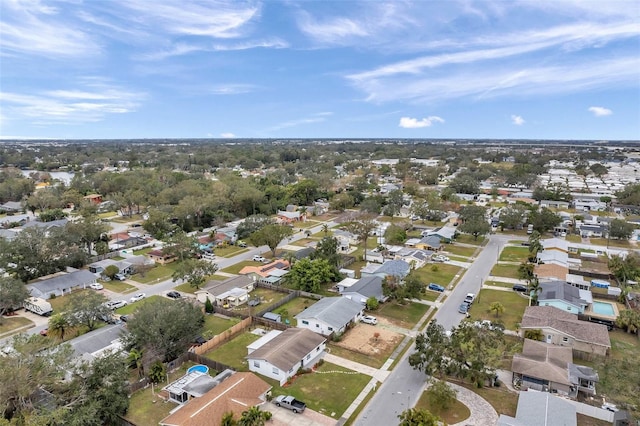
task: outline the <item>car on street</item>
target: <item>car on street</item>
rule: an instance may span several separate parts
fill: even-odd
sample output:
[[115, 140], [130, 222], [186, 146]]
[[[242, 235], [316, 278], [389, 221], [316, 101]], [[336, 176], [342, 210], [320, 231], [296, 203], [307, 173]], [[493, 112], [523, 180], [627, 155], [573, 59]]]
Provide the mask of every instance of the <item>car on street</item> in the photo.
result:
[[444, 292], [445, 288], [442, 286], [435, 283], [431, 283], [428, 285], [428, 289], [435, 291], [442, 292]]
[[474, 302], [476, 295], [473, 293], [467, 293], [467, 294], [464, 300], [464, 303], [466, 303], [469, 305], [470, 305]]
[[102, 284], [98, 283], [93, 283], [89, 285], [89, 288], [96, 290], [101, 290], [105, 287]]
[[373, 316], [368, 315], [364, 315], [361, 319], [361, 323], [362, 322], [366, 324], [375, 325], [377, 324], [377, 318]]
[[182, 296], [179, 292], [175, 291], [170, 291], [168, 292], [167, 292], [166, 296], [172, 299], [178, 299], [182, 297]]
[[525, 292], [527, 291], [527, 287], [524, 285], [518, 284], [514, 284], [512, 288], [513, 291], [520, 292]]
[[126, 301], [120, 300], [118, 301], [110, 301], [106, 303], [106, 306], [110, 309], [114, 310], [125, 306], [128, 304]]
[[459, 307], [458, 312], [462, 314], [468, 314], [469, 305], [466, 303], [462, 303]]
[[138, 293], [131, 297], [130, 302], [133, 303], [141, 300], [145, 298], [146, 297], [145, 293]]
[[266, 262], [266, 258], [265, 258], [262, 256], [258, 255], [254, 255], [252, 259], [253, 261], [258, 262]]

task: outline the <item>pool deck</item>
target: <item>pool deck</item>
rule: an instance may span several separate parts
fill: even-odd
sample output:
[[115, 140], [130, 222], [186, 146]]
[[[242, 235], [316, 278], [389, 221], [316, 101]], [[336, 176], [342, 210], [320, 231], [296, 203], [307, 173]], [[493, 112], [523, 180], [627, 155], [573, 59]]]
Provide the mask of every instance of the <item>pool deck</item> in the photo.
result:
[[593, 311], [593, 305], [588, 306], [585, 310], [584, 314], [594, 318], [611, 321], [615, 321], [619, 314], [619, 311], [616, 303], [612, 301], [606, 300], [600, 300], [594, 299], [593, 302], [605, 303], [609, 305], [613, 308], [614, 314], [613, 316], [605, 314], [598, 313]]

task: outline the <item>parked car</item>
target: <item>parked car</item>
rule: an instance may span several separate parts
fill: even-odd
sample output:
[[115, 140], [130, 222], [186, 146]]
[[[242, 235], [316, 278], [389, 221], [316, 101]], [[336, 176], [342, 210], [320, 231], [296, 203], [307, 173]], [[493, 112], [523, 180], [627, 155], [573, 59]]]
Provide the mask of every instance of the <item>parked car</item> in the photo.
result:
[[430, 283], [427, 288], [434, 291], [443, 292], [445, 291], [445, 288], [442, 286], [434, 283]]
[[115, 275], [114, 278], [115, 279], [119, 281], [124, 281], [126, 280], [126, 276], [123, 274], [119, 273]]
[[42, 330], [38, 333], [42, 336], [47, 336], [48, 334], [48, 328], [46, 328]]
[[266, 258], [265, 258], [262, 256], [258, 255], [254, 255], [252, 259], [253, 261], [260, 262], [266, 262]]
[[468, 293], [465, 298], [464, 301], [465, 304], [466, 302], [469, 306], [470, 305], [474, 302], [476, 295], [473, 293]]
[[512, 288], [513, 291], [520, 292], [525, 292], [527, 291], [527, 287], [524, 285], [518, 284], [514, 284]]
[[146, 297], [145, 293], [138, 293], [131, 297], [130, 302], [133, 303], [141, 300], [145, 298]]
[[447, 256], [441, 255], [434, 255], [432, 259], [437, 262], [447, 262], [450, 260]]
[[119, 301], [110, 301], [106, 303], [106, 306], [110, 309], [114, 310], [125, 306], [128, 304], [126, 301], [121, 300]]
[[178, 299], [182, 297], [180, 293], [176, 291], [171, 291], [167, 292], [166, 296], [173, 299]]
[[252, 298], [254, 299], [250, 299], [247, 304], [248, 304], [248, 306], [252, 307], [260, 305], [261, 301], [261, 299], [259, 298]]
[[464, 314], [468, 314], [469, 305], [466, 303], [462, 303], [459, 307], [458, 312]]
[[242, 241], [241, 241], [237, 243], [237, 246], [242, 248], [246, 248], [247, 247], [247, 243], [246, 243]]
[[373, 316], [367, 315], [366, 315], [361, 318], [361, 322], [372, 325], [376, 325], [377, 323], [377, 318]]
[[275, 405], [278, 407], [283, 407], [291, 410], [295, 413], [302, 413], [306, 409], [306, 405], [304, 402], [297, 400], [292, 396], [280, 395], [273, 400]]
[[89, 288], [96, 290], [101, 290], [105, 287], [102, 284], [98, 283], [93, 283], [89, 285]]
[[129, 319], [127, 315], [120, 315], [119, 319], [121, 319], [119, 320], [126, 323], [128, 320]]

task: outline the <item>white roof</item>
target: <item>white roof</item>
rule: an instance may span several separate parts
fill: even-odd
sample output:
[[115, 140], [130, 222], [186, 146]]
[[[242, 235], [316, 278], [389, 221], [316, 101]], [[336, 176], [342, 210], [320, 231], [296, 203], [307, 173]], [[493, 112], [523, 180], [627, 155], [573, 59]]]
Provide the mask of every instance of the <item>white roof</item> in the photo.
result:
[[348, 288], [355, 284], [357, 281], [358, 283], [358, 279], [354, 278], [346, 278], [336, 284], [339, 286], [341, 286], [345, 288]]

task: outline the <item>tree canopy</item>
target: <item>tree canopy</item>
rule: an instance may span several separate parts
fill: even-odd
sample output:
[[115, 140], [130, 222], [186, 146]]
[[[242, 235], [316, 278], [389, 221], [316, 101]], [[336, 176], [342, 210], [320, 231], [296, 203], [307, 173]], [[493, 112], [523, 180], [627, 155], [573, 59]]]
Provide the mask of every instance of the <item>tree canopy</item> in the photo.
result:
[[277, 246], [285, 239], [293, 235], [293, 229], [287, 225], [269, 224], [252, 233], [249, 238], [252, 243], [257, 246], [267, 245], [270, 249], [275, 258]]

